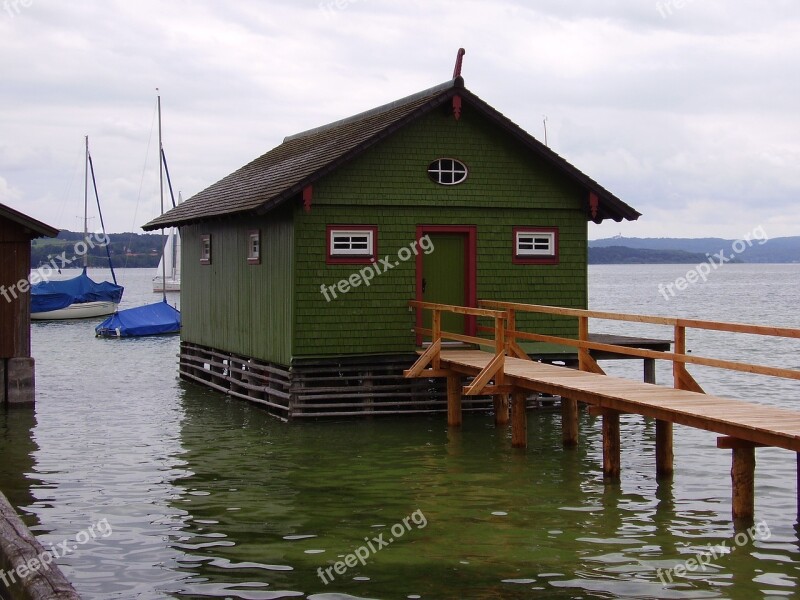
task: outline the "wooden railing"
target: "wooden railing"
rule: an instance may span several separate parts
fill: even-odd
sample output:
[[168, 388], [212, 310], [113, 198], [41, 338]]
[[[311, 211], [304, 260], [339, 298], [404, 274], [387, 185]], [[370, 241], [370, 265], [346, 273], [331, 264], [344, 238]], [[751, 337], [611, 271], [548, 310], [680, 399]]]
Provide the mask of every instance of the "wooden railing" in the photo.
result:
[[[443, 340], [457, 341], [471, 344], [486, 345], [491, 343], [491, 340], [442, 330], [441, 323], [442, 312], [494, 319], [494, 338], [495, 356], [489, 363], [464, 391], [465, 395], [476, 395], [480, 393], [499, 393], [503, 384], [505, 356], [508, 350], [505, 338], [507, 327], [507, 312], [503, 310], [494, 310], [483, 308], [473, 308], [416, 301], [410, 301], [408, 306], [421, 310], [428, 310], [432, 312], [431, 329], [415, 327], [417, 335], [429, 335], [431, 339], [430, 345], [411, 368], [403, 373], [407, 377], [418, 377], [422, 376], [439, 377], [447, 376], [448, 372], [440, 370], [440, 354]], [[496, 385], [487, 386], [493, 378]]]
[[[673, 361], [674, 387], [686, 389], [700, 388], [686, 370], [686, 364], [694, 364], [731, 370], [800, 380], [800, 370], [753, 364], [701, 356], [686, 353], [686, 329], [692, 329], [727, 332], [796, 339], [800, 339], [800, 329], [655, 316], [626, 314], [494, 301], [480, 301], [482, 307], [509, 311], [509, 321], [518, 312], [530, 312], [574, 317], [578, 319], [579, 329], [578, 339], [550, 336], [518, 331], [506, 331], [510, 342], [520, 339], [555, 343], [578, 348], [582, 370], [593, 371], [596, 365], [589, 353], [590, 349], [643, 358], [661, 359]], [[595, 319], [633, 322], [672, 326], [674, 335], [674, 352], [665, 352], [593, 342], [588, 339], [590, 318]]]
[[[416, 334], [431, 337], [431, 345], [423, 356], [428, 355], [423, 365], [418, 368], [419, 362], [408, 372], [420, 372], [430, 364], [439, 372], [439, 355], [442, 339], [481, 345], [494, 345], [496, 356], [469, 388], [469, 395], [481, 393], [500, 393], [502, 384], [502, 368], [505, 355], [521, 358], [529, 358], [518, 344], [522, 340], [550, 343], [577, 348], [580, 370], [598, 373], [605, 373], [590, 354], [592, 350], [646, 359], [671, 360], [673, 365], [674, 387], [703, 393], [703, 389], [686, 369], [686, 365], [693, 364], [730, 370], [800, 380], [800, 370], [721, 359], [686, 353], [686, 329], [726, 332], [793, 339], [800, 339], [800, 329], [669, 317], [628, 314], [486, 300], [479, 302], [479, 309], [414, 301], [408, 303], [413, 309], [433, 311], [432, 329], [415, 327]], [[589, 319], [608, 320], [671, 326], [674, 337], [674, 351], [668, 352], [598, 342], [589, 340]], [[571, 317], [578, 319], [578, 339], [521, 331], [517, 330], [517, 314], [522, 312]], [[495, 338], [490, 339], [443, 331], [441, 327], [441, 314], [444, 312], [494, 319], [494, 328], [481, 327]], [[485, 386], [496, 373], [495, 387], [488, 391]]]

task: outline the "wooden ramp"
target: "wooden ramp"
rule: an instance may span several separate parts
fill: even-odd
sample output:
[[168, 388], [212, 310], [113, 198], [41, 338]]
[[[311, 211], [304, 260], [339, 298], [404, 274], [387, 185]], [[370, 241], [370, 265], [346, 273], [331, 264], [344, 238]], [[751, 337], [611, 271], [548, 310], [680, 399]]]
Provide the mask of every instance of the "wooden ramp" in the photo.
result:
[[[759, 445], [774, 446], [800, 453], [800, 412], [678, 389], [624, 379], [506, 356], [504, 370], [506, 384], [516, 388], [561, 396], [602, 408], [621, 412], [638, 414], [664, 421], [706, 430]], [[491, 353], [479, 350], [441, 350], [440, 355], [441, 367], [472, 376], [484, 370], [494, 357]]]

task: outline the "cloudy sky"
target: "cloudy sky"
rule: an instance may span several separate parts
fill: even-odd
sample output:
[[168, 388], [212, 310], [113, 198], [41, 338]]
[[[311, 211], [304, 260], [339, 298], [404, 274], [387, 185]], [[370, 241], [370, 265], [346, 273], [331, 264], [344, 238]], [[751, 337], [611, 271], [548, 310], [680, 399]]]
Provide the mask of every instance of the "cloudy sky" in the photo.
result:
[[0, 0], [0, 201], [60, 228], [79, 229], [83, 194], [83, 136], [88, 134], [108, 231], [133, 231], [159, 213], [154, 112], [157, 86], [162, 93], [165, 148], [174, 185], [187, 198], [281, 142], [283, 137], [399, 98], [450, 79], [457, 47], [467, 48], [463, 72], [467, 87], [541, 140], [545, 116], [549, 146], [644, 214], [636, 223], [591, 225], [590, 238], [617, 236], [738, 237], [761, 225], [770, 237], [800, 235], [800, 4], [795, 0], [450, 0], [169, 0]]

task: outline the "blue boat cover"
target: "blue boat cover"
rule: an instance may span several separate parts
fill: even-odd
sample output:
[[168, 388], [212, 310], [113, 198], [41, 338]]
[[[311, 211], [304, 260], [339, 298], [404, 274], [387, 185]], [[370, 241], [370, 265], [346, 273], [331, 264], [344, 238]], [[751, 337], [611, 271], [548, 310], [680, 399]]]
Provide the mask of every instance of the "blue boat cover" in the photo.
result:
[[132, 337], [176, 333], [180, 332], [181, 322], [181, 316], [179, 311], [164, 301], [123, 310], [116, 312], [96, 327], [96, 335], [107, 337]]
[[123, 287], [106, 281], [98, 283], [89, 278], [85, 268], [81, 274], [74, 278], [66, 280], [48, 281], [39, 282], [31, 286], [31, 313], [48, 312], [64, 308], [74, 304], [90, 302], [107, 301], [120, 302], [124, 289]]

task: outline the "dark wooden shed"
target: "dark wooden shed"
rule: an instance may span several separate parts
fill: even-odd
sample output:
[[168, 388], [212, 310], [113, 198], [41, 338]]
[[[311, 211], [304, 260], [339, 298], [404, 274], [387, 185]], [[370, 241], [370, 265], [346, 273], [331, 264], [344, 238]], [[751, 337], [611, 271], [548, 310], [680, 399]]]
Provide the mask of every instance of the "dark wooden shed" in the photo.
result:
[[26, 405], [34, 403], [34, 363], [30, 350], [30, 285], [29, 276], [31, 265], [31, 240], [40, 237], [54, 237], [58, 235], [58, 230], [0, 203], [0, 405]]

